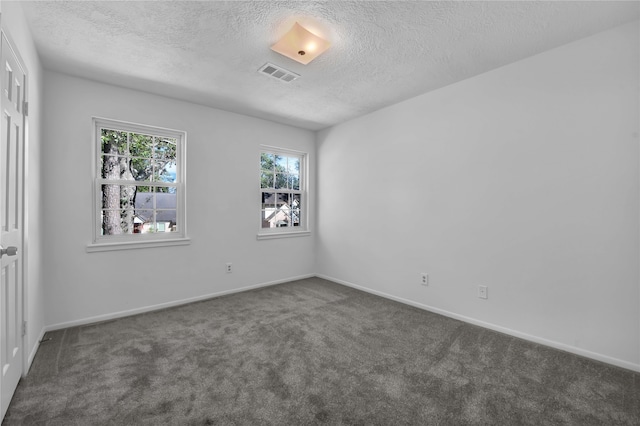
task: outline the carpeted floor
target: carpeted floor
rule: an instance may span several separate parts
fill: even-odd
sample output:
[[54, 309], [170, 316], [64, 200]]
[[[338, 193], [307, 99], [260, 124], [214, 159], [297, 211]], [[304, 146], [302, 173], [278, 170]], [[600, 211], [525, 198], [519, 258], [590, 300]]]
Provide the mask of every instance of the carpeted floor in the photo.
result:
[[48, 333], [37, 354], [28, 377], [21, 381], [2, 425], [305, 425], [312, 424], [409, 425], [534, 425], [640, 425], [640, 375], [390, 301], [316, 278], [312, 278], [107, 322]]

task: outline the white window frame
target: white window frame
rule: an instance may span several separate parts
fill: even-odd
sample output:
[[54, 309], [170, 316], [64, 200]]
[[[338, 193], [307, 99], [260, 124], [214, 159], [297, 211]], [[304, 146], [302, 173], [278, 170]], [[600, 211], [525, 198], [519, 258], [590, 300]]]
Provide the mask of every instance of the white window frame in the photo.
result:
[[[182, 245], [191, 244], [187, 234], [186, 193], [186, 148], [187, 134], [183, 131], [98, 117], [93, 117], [93, 155], [92, 170], [93, 198], [92, 241], [87, 247], [87, 252], [92, 252]], [[178, 227], [176, 232], [140, 234], [108, 235], [101, 235], [102, 222], [100, 216], [102, 208], [101, 185], [106, 181], [100, 176], [101, 146], [101, 129], [116, 130], [176, 139], [176, 185], [177, 193], [176, 220]], [[108, 181], [114, 183], [131, 184], [131, 181]]]
[[[260, 150], [258, 156], [258, 166], [257, 181], [258, 193], [256, 197], [257, 201], [258, 230], [257, 240], [293, 237], [308, 236], [311, 234], [309, 224], [309, 218], [308, 169], [309, 154], [305, 152], [265, 145], [260, 145]], [[290, 227], [262, 228], [262, 193], [266, 191], [261, 186], [261, 157], [263, 153], [269, 153], [279, 155], [300, 157], [300, 188], [298, 192], [301, 196], [301, 208], [300, 226]], [[274, 189], [273, 191], [279, 191]]]

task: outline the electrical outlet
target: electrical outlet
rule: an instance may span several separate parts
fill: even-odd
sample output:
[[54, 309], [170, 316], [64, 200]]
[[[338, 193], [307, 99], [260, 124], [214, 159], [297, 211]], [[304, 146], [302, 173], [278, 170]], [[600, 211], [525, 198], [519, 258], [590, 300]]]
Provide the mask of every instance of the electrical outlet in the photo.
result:
[[226, 273], [232, 273], [232, 263], [226, 263]]
[[478, 287], [478, 298], [485, 299], [489, 298], [488, 297], [488, 287], [486, 286], [481, 285], [479, 286]]
[[424, 286], [428, 286], [429, 282], [428, 275], [427, 273], [421, 273], [421, 284]]

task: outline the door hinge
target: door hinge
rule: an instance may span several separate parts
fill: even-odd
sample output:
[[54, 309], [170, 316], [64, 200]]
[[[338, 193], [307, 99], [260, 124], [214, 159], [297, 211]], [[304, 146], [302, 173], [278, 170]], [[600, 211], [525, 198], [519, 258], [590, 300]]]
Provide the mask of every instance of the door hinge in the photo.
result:
[[24, 337], [26, 335], [27, 331], [27, 321], [23, 321], [22, 324], [22, 336]]
[[28, 116], [29, 114], [29, 103], [26, 101], [24, 101], [23, 104], [23, 115]]

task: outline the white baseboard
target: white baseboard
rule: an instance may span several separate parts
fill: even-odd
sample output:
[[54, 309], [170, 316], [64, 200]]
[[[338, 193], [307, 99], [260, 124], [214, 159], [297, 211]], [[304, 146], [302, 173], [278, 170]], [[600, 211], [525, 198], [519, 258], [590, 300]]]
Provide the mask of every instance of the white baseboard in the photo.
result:
[[50, 325], [44, 327], [39, 338], [29, 354], [27, 370], [31, 364], [45, 332], [66, 328], [105, 321], [186, 304], [259, 288], [312, 277], [317, 277], [408, 305], [492, 330], [578, 355], [630, 370], [640, 372], [640, 364], [633, 363], [547, 339], [469, 317], [444, 310], [362, 286], [322, 274], [308, 274], [298, 276], [208, 294], [129, 310], [95, 316], [77, 320]]
[[242, 287], [179, 300], [122, 311], [101, 315], [45, 326], [44, 331], [52, 331], [77, 326], [95, 323], [134, 315], [163, 309], [200, 301], [222, 296], [246, 291], [263, 287], [266, 287], [316, 276], [316, 274], [307, 274], [298, 276]]
[[496, 331], [536, 343], [606, 363], [633, 371], [640, 372], [640, 365], [583, 349], [518, 331], [451, 312], [420, 303], [368, 288], [342, 280], [321, 274], [316, 274], [317, 277], [366, 292], [392, 300], [431, 312]]
[[23, 375], [27, 374], [32, 364], [41, 342], [46, 332], [45, 327], [43, 327], [40, 332], [38, 338], [37, 338], [33, 347], [29, 353], [27, 358], [26, 360], [26, 364], [24, 367]]

